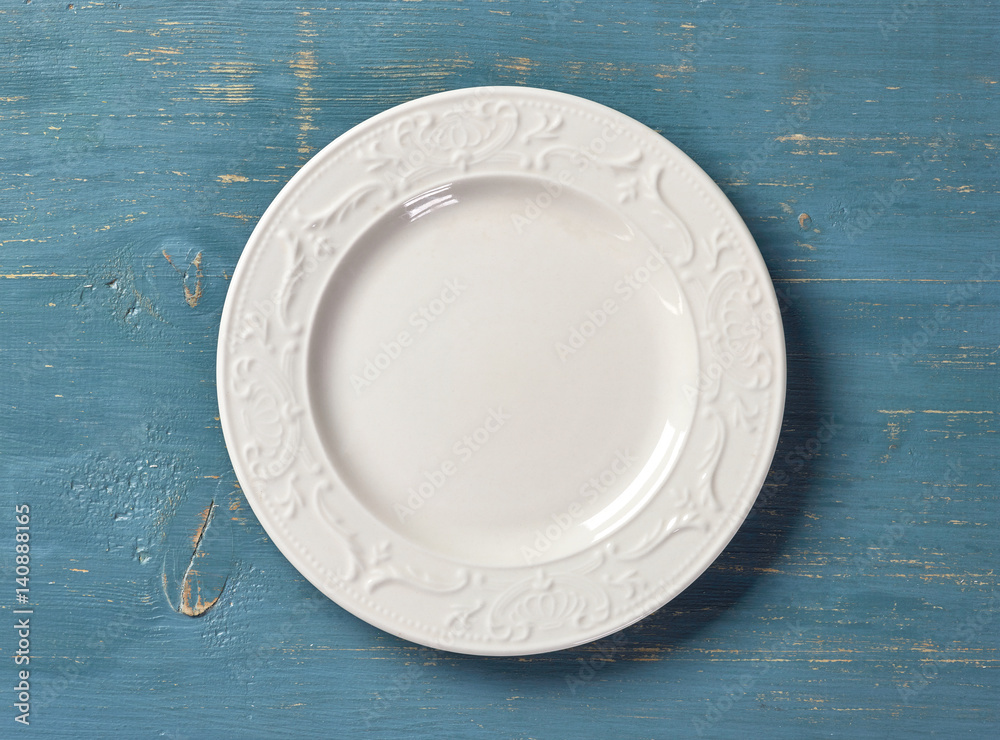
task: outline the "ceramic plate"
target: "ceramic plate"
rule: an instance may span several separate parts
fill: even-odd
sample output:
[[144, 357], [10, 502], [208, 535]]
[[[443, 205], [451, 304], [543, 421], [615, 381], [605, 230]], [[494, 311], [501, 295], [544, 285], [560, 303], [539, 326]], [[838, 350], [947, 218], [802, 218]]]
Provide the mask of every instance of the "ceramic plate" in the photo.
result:
[[785, 373], [783, 338], [773, 286], [752, 237], [731, 204], [703, 171], [665, 138], [619, 112], [577, 97], [538, 89], [505, 87], [455, 90], [397, 106], [348, 131], [314, 157], [292, 178], [257, 224], [235, 272], [221, 322], [217, 384], [225, 439], [243, 490], [268, 535], [301, 573], [338, 604], [389, 633], [436, 648], [482, 655], [528, 654], [565, 648], [600, 638], [643, 618], [678, 594], [711, 564], [741, 524], [759, 492], [776, 445], [783, 408]]

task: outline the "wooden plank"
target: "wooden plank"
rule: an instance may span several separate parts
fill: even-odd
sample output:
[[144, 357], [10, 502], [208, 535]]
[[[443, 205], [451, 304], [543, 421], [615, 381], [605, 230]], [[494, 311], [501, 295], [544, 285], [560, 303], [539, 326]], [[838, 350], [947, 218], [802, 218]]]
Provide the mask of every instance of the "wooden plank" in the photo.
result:
[[[31, 729], [38, 737], [349, 736], [368, 730], [376, 737], [650, 737], [995, 735], [998, 727], [997, 528], [998, 338], [997, 3], [783, 3], [422, 0], [414, 3], [347, 0], [339, 4], [31, 2], [0, 8], [0, 445], [7, 546], [0, 541], [3, 619], [14, 621], [14, 504], [31, 506]], [[340, 610], [302, 580], [265, 536], [237, 487], [219, 429], [214, 383], [216, 330], [230, 275], [256, 219], [296, 169], [341, 132], [389, 106], [440, 90], [483, 84], [533, 85], [579, 94], [617, 108], [668, 136], [718, 181], [751, 226], [782, 296], [790, 369], [788, 407], [776, 463], [760, 504], [721, 559], [685, 594], [620, 637], [554, 655], [495, 660], [428, 652], [380, 632]], [[13, 629], [0, 642], [7, 687], [16, 685]], [[14, 711], [9, 704], [0, 735], [13, 737]]]

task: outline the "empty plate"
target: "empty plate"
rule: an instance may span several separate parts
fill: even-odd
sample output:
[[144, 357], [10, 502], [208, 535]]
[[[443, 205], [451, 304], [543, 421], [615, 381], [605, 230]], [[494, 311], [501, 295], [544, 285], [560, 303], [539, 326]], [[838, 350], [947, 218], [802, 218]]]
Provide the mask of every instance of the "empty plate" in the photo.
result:
[[732, 205], [704, 172], [662, 136], [618, 112], [578, 97], [534, 88], [468, 88], [422, 98], [377, 115], [336, 139], [296, 174], [263, 215], [240, 260], [226, 301], [219, 340], [218, 389], [224, 435], [242, 488], [268, 535], [302, 574], [342, 607], [388, 632], [431, 647], [482, 655], [517, 655], [562, 649], [602, 637], [641, 619], [677, 595], [713, 562], [746, 517], [763, 483], [778, 438], [784, 399], [786, 358], [774, 289], [754, 241]]

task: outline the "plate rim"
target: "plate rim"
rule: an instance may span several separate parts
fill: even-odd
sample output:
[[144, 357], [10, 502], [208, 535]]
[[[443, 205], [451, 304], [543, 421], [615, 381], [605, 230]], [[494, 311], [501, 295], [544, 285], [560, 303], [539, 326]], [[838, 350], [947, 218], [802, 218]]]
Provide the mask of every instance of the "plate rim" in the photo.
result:
[[[515, 95], [582, 108], [633, 127], [679, 160], [706, 191], [727, 210], [742, 242], [751, 247], [743, 253], [767, 279], [765, 300], [772, 298], [777, 309], [774, 286], [761, 252], [744, 221], [723, 191], [694, 160], [658, 132], [625, 114], [595, 101], [558, 91], [516, 86], [460, 88], [418, 98], [392, 107], [350, 128], [321, 149], [288, 180], [255, 225], [232, 276], [220, 323], [216, 375], [221, 424], [228, 448], [234, 440], [231, 399], [223, 390], [230, 375], [225, 341], [234, 331], [237, 296], [251, 268], [245, 256], [258, 244], [289, 202], [294, 200], [296, 191], [322, 168], [332, 152], [351, 145], [353, 138], [411, 111], [471, 96], [489, 100]], [[772, 411], [773, 421], [766, 429], [759, 472], [747, 486], [753, 493], [744, 497], [742, 510], [726, 512], [726, 536], [712, 538], [713, 548], [700, 550], [696, 559], [704, 565], [690, 569], [689, 576], [674, 582], [666, 599], [653, 598], [648, 606], [627, 620], [614, 621], [601, 630], [531, 648], [524, 644], [510, 650], [510, 643], [499, 640], [492, 646], [480, 644], [472, 650], [434, 640], [398, 624], [390, 625], [335, 597], [326, 583], [316, 576], [309, 562], [294, 549], [282, 545], [268, 511], [243, 482], [248, 477], [243, 462], [231, 453], [232, 462], [245, 496], [263, 528], [281, 552], [303, 576], [334, 602], [365, 621], [402, 638], [438, 649], [470, 654], [503, 656], [528, 655], [570, 648], [606, 637], [642, 620], [684, 591], [711, 566], [737, 533], [756, 502], [767, 476], [780, 436], [787, 390], [787, 362], [781, 314], [779, 309], [775, 314], [774, 348], [778, 350]], [[663, 496], [662, 486], [655, 495]]]

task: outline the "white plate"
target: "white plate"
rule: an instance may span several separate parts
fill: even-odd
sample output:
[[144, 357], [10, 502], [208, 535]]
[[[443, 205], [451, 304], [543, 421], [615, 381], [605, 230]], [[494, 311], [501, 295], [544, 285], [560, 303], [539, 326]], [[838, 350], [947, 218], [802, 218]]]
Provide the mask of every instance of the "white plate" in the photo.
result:
[[775, 295], [760, 254], [736, 211], [707, 175], [662, 136], [614, 110], [574, 96], [531, 88], [469, 88], [422, 98], [379, 114], [333, 141], [297, 173], [264, 214], [239, 261], [225, 305], [219, 341], [218, 386], [223, 430], [238, 478], [264, 529], [298, 570], [339, 605], [384, 630], [426, 646], [483, 655], [531, 654], [574, 646], [620, 630], [668, 602], [707, 568], [735, 533], [757, 497], [775, 448], [783, 409], [785, 372], [783, 339]]

